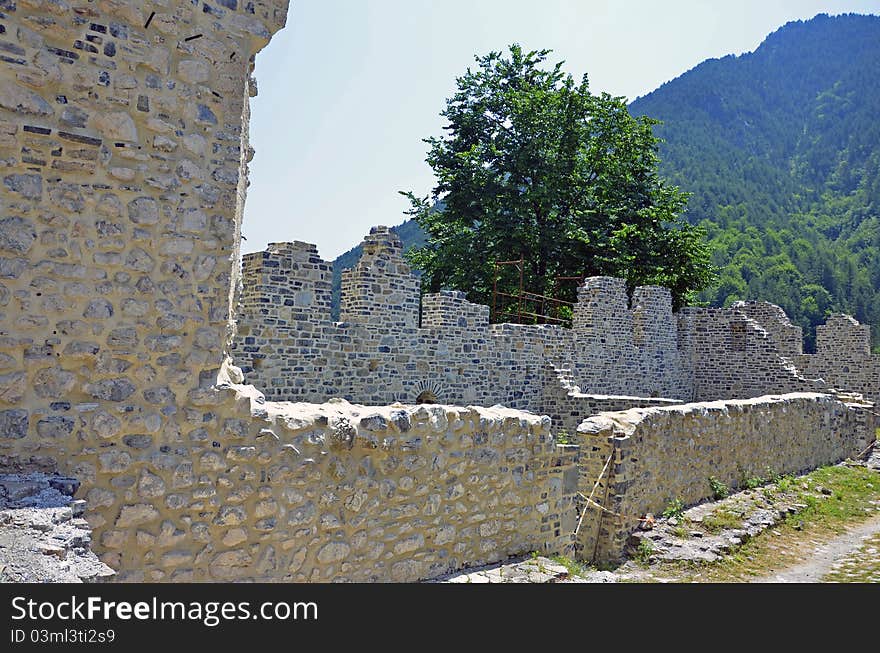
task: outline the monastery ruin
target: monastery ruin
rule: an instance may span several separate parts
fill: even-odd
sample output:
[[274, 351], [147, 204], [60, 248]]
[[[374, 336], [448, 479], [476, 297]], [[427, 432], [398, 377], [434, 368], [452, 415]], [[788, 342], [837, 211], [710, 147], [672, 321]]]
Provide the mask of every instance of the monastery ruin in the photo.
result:
[[[535, 551], [595, 560], [618, 560], [639, 517], [677, 498], [693, 504], [710, 497], [710, 474], [736, 487], [741, 470], [795, 472], [859, 455], [874, 441], [878, 419], [871, 403], [880, 399], [880, 356], [870, 354], [869, 328], [838, 314], [818, 330], [816, 354], [803, 354], [801, 333], [777, 306], [746, 302], [727, 309], [686, 308], [674, 314], [667, 289], [642, 286], [630, 298], [621, 279], [591, 277], [580, 287], [572, 328], [489, 323], [488, 307], [468, 303], [458, 291], [423, 296], [392, 231], [378, 226], [365, 238], [363, 258], [343, 276], [341, 322], [330, 320], [331, 266], [308, 243], [279, 243], [239, 259], [250, 147], [247, 134], [254, 56], [287, 21], [287, 1], [0, 0], [0, 462], [2, 499], [59, 494], [59, 549], [50, 554], [65, 564], [93, 551], [106, 566], [86, 572], [71, 564], [62, 580], [113, 578], [118, 581], [417, 581]], [[612, 513], [583, 505], [588, 495]], [[572, 444], [556, 443], [564, 430]]]

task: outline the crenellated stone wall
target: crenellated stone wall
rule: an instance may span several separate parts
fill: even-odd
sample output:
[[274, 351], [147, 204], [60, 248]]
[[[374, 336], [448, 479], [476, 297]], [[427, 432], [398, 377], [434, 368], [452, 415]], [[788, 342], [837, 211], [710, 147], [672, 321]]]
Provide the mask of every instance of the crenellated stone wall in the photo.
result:
[[575, 544], [579, 557], [604, 561], [621, 559], [629, 537], [648, 513], [659, 515], [675, 498], [690, 506], [712, 497], [709, 478], [713, 476], [732, 488], [742, 488], [744, 478], [801, 472], [861, 454], [875, 438], [875, 431], [880, 423], [872, 404], [818, 393], [796, 393], [741, 400], [719, 401], [601, 413], [585, 420], [578, 428], [576, 442], [581, 445], [580, 481], [582, 494], [594, 497], [607, 511], [589, 505]]
[[880, 355], [870, 353], [870, 327], [860, 324], [850, 316], [836, 313], [830, 317], [825, 324], [817, 327], [816, 354], [802, 354], [794, 357], [794, 363], [808, 375], [822, 378], [830, 386], [858, 392], [875, 402], [880, 402]]
[[419, 282], [413, 275], [409, 266], [403, 259], [401, 242], [397, 234], [386, 227], [374, 227], [362, 243], [362, 255], [353, 268], [342, 271], [341, 282], [343, 300], [340, 304], [340, 317], [343, 322], [368, 323], [382, 333], [391, 333], [397, 329], [415, 329], [419, 324]]
[[[59, 3], [22, 0], [0, 3], [0, 207], [0, 461], [27, 470], [55, 469], [79, 480], [94, 549], [122, 581], [283, 580], [415, 580], [536, 550], [564, 553], [570, 543], [578, 447], [559, 448], [549, 435], [549, 420], [505, 409], [393, 406], [374, 409], [337, 403], [309, 407], [267, 402], [228, 362], [239, 286], [240, 224], [251, 155], [247, 134], [254, 56], [286, 21], [286, 0], [209, 2], [78, 0]], [[264, 343], [295, 324], [288, 377], [296, 379], [317, 311], [329, 311], [329, 268], [303, 243], [292, 243], [268, 252], [244, 272], [259, 277], [259, 298], [245, 292], [242, 305], [260, 318]], [[414, 288], [401, 262], [385, 258], [378, 241], [376, 259], [351, 274], [348, 282], [371, 293], [367, 313], [384, 300], [389, 325], [415, 329], [417, 315], [398, 295]], [[400, 289], [386, 280], [397, 271]]]
[[[329, 306], [331, 263], [321, 260], [313, 246], [300, 243], [271, 245], [267, 251], [244, 255], [242, 293], [233, 355], [249, 380], [277, 401], [322, 401], [335, 396], [376, 403], [425, 401], [508, 406], [568, 418], [567, 429], [601, 405], [577, 395], [631, 398], [628, 406], [724, 398], [748, 398], [770, 393], [826, 390], [832, 387], [854, 390], [874, 399], [880, 395], [880, 357], [869, 355], [867, 327], [837, 316], [819, 329], [819, 353], [803, 355], [802, 335], [779, 307], [765, 302], [740, 302], [727, 309], [688, 307], [673, 315], [670, 291], [656, 286], [638, 287], [629, 298], [623, 279], [588, 277], [580, 288], [571, 329], [545, 325], [489, 324], [489, 307], [468, 302], [462, 292], [426, 293], [421, 299], [421, 325], [418, 321], [419, 282], [402, 259], [400, 239], [387, 227], [375, 227], [364, 241], [365, 254], [356, 267], [345, 272], [341, 300], [342, 322], [331, 322]], [[565, 370], [565, 380], [555, 370]]]
[[780, 354], [777, 338], [747, 314], [735, 308], [728, 309], [694, 308], [688, 307], [679, 312], [678, 317], [680, 346], [684, 354], [692, 363], [693, 398], [698, 401], [732, 398], [747, 398], [776, 393], [825, 390], [828, 386], [821, 379], [807, 378], [790, 359]]
[[243, 256], [243, 284], [233, 356], [248, 380], [277, 401], [323, 401], [335, 396], [374, 403], [425, 401], [488, 405], [498, 404], [545, 413], [544, 395], [559, 388], [557, 378], [547, 364], [565, 365], [574, 379], [591, 393], [689, 399], [692, 392], [689, 364], [678, 355], [676, 327], [669, 290], [649, 286], [636, 289], [631, 310], [623, 280], [606, 277], [587, 278], [576, 306], [573, 329], [544, 325], [489, 324], [489, 307], [468, 302], [462, 292], [445, 291], [423, 295], [419, 325], [419, 281], [402, 260], [400, 239], [386, 227], [374, 228], [364, 241], [365, 255], [354, 269], [344, 271], [341, 299], [341, 322], [331, 322], [327, 302], [306, 304], [309, 318], [291, 319], [279, 315], [280, 307], [294, 303], [298, 297], [326, 297], [332, 268], [309, 249], [318, 276], [295, 262], [290, 244], [272, 244], [267, 251]]
[[803, 353], [803, 341], [800, 327], [794, 326], [780, 307], [764, 302], [738, 302], [731, 307], [753, 320], [766, 334], [775, 347], [777, 353], [796, 368], [799, 374], [826, 387], [855, 391], [875, 402], [880, 401], [880, 355], [872, 354], [870, 348], [870, 326], [861, 324], [850, 315], [832, 314], [824, 324], [817, 327], [816, 354]]
[[[549, 418], [514, 410], [553, 411], [570, 426], [587, 411], [734, 391], [758, 393], [805, 381], [754, 319], [733, 309], [723, 320], [746, 320], [746, 350], [757, 362], [735, 366], [741, 376], [760, 372], [756, 381], [728, 380], [729, 361], [722, 357], [695, 360], [694, 353], [730, 345], [731, 332], [673, 313], [667, 290], [638, 288], [630, 304], [621, 281], [603, 277], [586, 281], [573, 328], [488, 324], [487, 310], [450, 291], [424, 297], [420, 326], [418, 284], [400, 255], [400, 243], [389, 229], [377, 228], [368, 236], [362, 261], [344, 276], [343, 323], [329, 321], [331, 267], [306, 243], [280, 243], [244, 258], [239, 278], [240, 229], [251, 149], [247, 137], [254, 56], [286, 22], [287, 0], [141, 3], [118, 0], [0, 1], [0, 367], [0, 461], [31, 471], [49, 469], [80, 480], [95, 551], [124, 580], [169, 581], [236, 580], [418, 580], [532, 551], [567, 553], [572, 543], [581, 449], [555, 445]], [[863, 355], [838, 356], [832, 346], [820, 359], [842, 374]], [[324, 401], [335, 397], [392, 405], [376, 408], [334, 400], [318, 406], [285, 401]], [[231, 351], [245, 367], [251, 386], [227, 356]], [[455, 408], [437, 402], [507, 406]], [[430, 402], [431, 406], [392, 404], [395, 400]], [[855, 344], [861, 331], [844, 326]]]

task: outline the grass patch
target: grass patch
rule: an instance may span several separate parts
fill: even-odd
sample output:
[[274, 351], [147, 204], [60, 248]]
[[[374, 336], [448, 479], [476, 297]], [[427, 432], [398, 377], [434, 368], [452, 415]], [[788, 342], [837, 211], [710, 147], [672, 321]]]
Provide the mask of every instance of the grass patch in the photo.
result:
[[734, 529], [742, 527], [743, 523], [741, 516], [723, 508], [721, 508], [708, 515], [703, 518], [702, 524], [705, 529], [711, 533], [717, 533], [725, 529]]
[[684, 513], [685, 505], [682, 499], [676, 498], [671, 500], [662, 513], [662, 517], [669, 519], [673, 518], [680, 519]]
[[[652, 575], [655, 579], [665, 577], [680, 582], [742, 582], [779, 571], [808, 558], [817, 544], [847, 530], [851, 526], [877, 513], [870, 502], [880, 500], [880, 478], [877, 473], [864, 467], [839, 465], [820, 468], [803, 477], [780, 477], [775, 484], [776, 490], [786, 494], [788, 502], [803, 506], [796, 512], [789, 515], [774, 528], [759, 534], [742, 545], [733, 547], [731, 553], [722, 560], [712, 563], [682, 562], [660, 562], [652, 567]], [[704, 518], [702, 524], [708, 530], [741, 526], [741, 517], [728, 511], [718, 510], [714, 514]], [[635, 560], [644, 565], [651, 552], [636, 551]], [[819, 488], [827, 488], [831, 494], [824, 495]], [[841, 573], [853, 574], [852, 568]]]
[[716, 500], [723, 499], [729, 496], [729, 487], [722, 481], [711, 475], [708, 480], [713, 498]]
[[[806, 488], [801, 487], [800, 501], [807, 506], [786, 518], [786, 525], [800, 524], [802, 527], [825, 528], [837, 533], [843, 532], [848, 524], [865, 519], [868, 502], [880, 498], [880, 490], [877, 486], [878, 474], [864, 467], [833, 466], [819, 469], [806, 476]], [[812, 494], [819, 486], [829, 489], [832, 493], [827, 496]]]
[[673, 532], [675, 536], [681, 539], [688, 539], [690, 532], [690, 522], [684, 521], [673, 528]]
[[790, 475], [786, 475], [779, 478], [776, 482], [776, 486], [778, 490], [782, 492], [787, 492], [793, 489], [796, 478]]
[[565, 567], [568, 571], [570, 576], [583, 576], [594, 568], [588, 565], [581, 563], [562, 555], [557, 554], [549, 557], [551, 560]]
[[744, 476], [741, 481], [741, 487], [745, 489], [752, 490], [757, 488], [767, 483], [767, 480], [762, 477], [758, 476]]
[[654, 549], [653, 544], [650, 539], [645, 538], [640, 539], [635, 555], [635, 558], [638, 563], [643, 566], [647, 566]]

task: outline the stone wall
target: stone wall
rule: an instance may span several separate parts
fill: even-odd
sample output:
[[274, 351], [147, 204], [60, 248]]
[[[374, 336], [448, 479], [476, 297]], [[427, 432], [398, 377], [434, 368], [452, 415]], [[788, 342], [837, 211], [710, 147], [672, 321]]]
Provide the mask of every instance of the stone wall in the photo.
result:
[[366, 323], [374, 327], [381, 333], [391, 333], [396, 329], [415, 329], [419, 324], [419, 283], [402, 257], [402, 245], [396, 233], [385, 227], [375, 227], [362, 243], [362, 255], [354, 267], [342, 271], [341, 280], [342, 300], [340, 304], [340, 317], [343, 322]]
[[[624, 395], [609, 395], [587, 394], [580, 391], [580, 387], [575, 385], [570, 370], [549, 365], [544, 377], [549, 380], [544, 385], [544, 394], [542, 400], [542, 409], [551, 419], [551, 423], [554, 434], [573, 440], [577, 428], [586, 417], [602, 412], [622, 411], [630, 408], [682, 404], [681, 400], [650, 397], [639, 397]], [[556, 383], [549, 382], [555, 375]]]
[[[422, 296], [420, 326], [418, 281], [402, 258], [399, 238], [386, 227], [374, 228], [364, 241], [365, 254], [354, 269], [345, 271], [341, 299], [342, 322], [331, 322], [329, 306], [331, 263], [321, 260], [314, 246], [298, 243], [272, 244], [267, 251], [244, 255], [242, 292], [233, 354], [249, 382], [264, 390], [270, 399], [319, 402], [335, 396], [374, 403], [429, 401], [485, 405], [502, 404], [539, 413], [570, 416], [571, 427], [591, 409], [590, 402], [569, 393], [577, 386], [576, 394], [634, 398], [622, 407], [683, 401], [755, 397], [770, 393], [825, 390], [835, 386], [880, 399], [880, 357], [869, 355], [868, 328], [840, 315], [819, 328], [819, 352], [804, 356], [801, 332], [778, 306], [764, 302], [740, 302], [727, 309], [689, 307], [673, 315], [670, 291], [657, 287], [638, 287], [629, 298], [623, 279], [588, 277], [580, 288], [571, 327], [489, 324], [489, 307], [468, 302], [460, 291], [433, 292]], [[564, 370], [564, 380], [553, 370]]]
[[678, 326], [672, 311], [672, 299], [668, 289], [652, 286], [635, 288], [631, 300], [628, 296], [624, 280], [610, 277], [588, 278], [579, 289], [573, 317], [574, 346], [569, 353], [574, 380], [584, 393], [660, 397], [688, 400], [692, 398], [691, 361], [683, 356], [678, 345]]
[[692, 361], [693, 400], [700, 401], [728, 398], [750, 398], [768, 394], [805, 391], [821, 391], [829, 387], [821, 379], [807, 378], [790, 359], [780, 353], [778, 333], [766, 329], [746, 313], [736, 308], [726, 309], [696, 308], [687, 307], [678, 313], [678, 336], [682, 355]]
[[818, 387], [844, 389], [857, 392], [874, 402], [880, 401], [880, 355], [872, 354], [870, 348], [870, 326], [861, 324], [850, 315], [832, 314], [824, 324], [817, 327], [816, 354], [803, 353], [803, 341], [800, 327], [792, 325], [782, 309], [766, 302], [737, 302], [730, 308], [752, 319], [759, 328], [765, 331], [777, 354], [798, 370], [798, 374], [809, 379]]
[[581, 493], [592, 497], [611, 512], [588, 508], [577, 542], [578, 555], [587, 559], [614, 560], [621, 558], [627, 539], [647, 513], [660, 514], [673, 498], [692, 505], [713, 497], [708, 481], [711, 475], [733, 488], [741, 487], [744, 477], [766, 477], [770, 473], [797, 473], [861, 454], [873, 439], [879, 422], [872, 403], [842, 401], [831, 395], [815, 393], [794, 393], [749, 399], [686, 404], [679, 406], [635, 408], [626, 411], [603, 413], [586, 419], [578, 429], [578, 442], [581, 446]]
[[[557, 448], [550, 439], [547, 420], [508, 411], [399, 407], [372, 409], [336, 404], [306, 407], [269, 403], [225, 361], [233, 330], [231, 308], [237, 300], [240, 227], [251, 150], [246, 137], [253, 56], [286, 21], [286, 1], [140, 3], [103, 0], [52, 4], [22, 0], [0, 4], [0, 39], [5, 61], [0, 71], [0, 363], [0, 459], [26, 470], [55, 469], [80, 481], [95, 550], [125, 580], [412, 580], [533, 550], [564, 551], [570, 537], [577, 448]], [[283, 278], [285, 295], [259, 305], [267, 329], [297, 323], [301, 348], [312, 323], [311, 311], [330, 309], [321, 285], [330, 272], [303, 243], [267, 254], [258, 267], [263, 297]], [[387, 315], [398, 305], [397, 289], [378, 280], [369, 307], [386, 300]], [[387, 322], [414, 330], [411, 309]], [[365, 268], [354, 273], [352, 283], [366, 283], [379, 272]], [[399, 263], [383, 259], [374, 268], [389, 275]]]
[[320, 260], [314, 247], [300, 243], [271, 245], [268, 250], [243, 256], [243, 283], [233, 355], [248, 380], [274, 400], [319, 402], [335, 396], [372, 403], [428, 401], [487, 405], [500, 404], [537, 412], [550, 412], [544, 404], [544, 387], [559, 388], [556, 374], [547, 375], [548, 364], [565, 365], [574, 380], [594, 394], [618, 394], [689, 399], [691, 390], [689, 365], [679, 357], [676, 325], [669, 291], [658, 287], [636, 288], [631, 309], [623, 280], [601, 277], [587, 279], [581, 290], [573, 329], [543, 325], [489, 324], [489, 307], [468, 302], [462, 292], [450, 291], [423, 295], [419, 326], [419, 282], [402, 259], [399, 237], [385, 227], [376, 227], [364, 241], [364, 254], [355, 268], [344, 271], [340, 314], [344, 321], [332, 323], [328, 304], [331, 263]]
[[803, 337], [802, 328], [793, 324], [780, 306], [763, 301], [740, 301], [735, 303], [730, 307], [753, 321], [762, 328], [778, 354], [790, 359], [803, 353]]
[[830, 317], [825, 324], [817, 327], [816, 354], [802, 354], [795, 357], [794, 362], [805, 374], [822, 378], [829, 386], [858, 392], [876, 403], [880, 401], [880, 355], [876, 354], [872, 355], [870, 349], [870, 327], [858, 323], [855, 319], [847, 315], [837, 314]]
[[[115, 523], [101, 534], [100, 545], [120, 562], [122, 580], [380, 581], [415, 581], [533, 551], [569, 552], [574, 520], [577, 447], [558, 448], [549, 436], [549, 421], [512, 410], [442, 407], [392, 406], [373, 409], [340, 401], [319, 405], [255, 404], [250, 410], [236, 388], [229, 388], [243, 408], [240, 419], [228, 418], [222, 429], [202, 432], [206, 446], [188, 460], [160, 450], [151, 453], [151, 465], [136, 478], [137, 500], [123, 506]], [[266, 411], [262, 429], [254, 436], [249, 429], [252, 412]]]
[[251, 149], [246, 138], [254, 56], [286, 21], [285, 0], [141, 3], [112, 0], [53, 2], [0, 2], [0, 208], [0, 459], [31, 469], [55, 469], [80, 481], [95, 552], [125, 580], [413, 580], [534, 550], [564, 552], [569, 543], [578, 449], [553, 445], [548, 419], [500, 408], [310, 406], [268, 402], [228, 361], [234, 330], [232, 309], [241, 299], [241, 331], [234, 350], [271, 398], [318, 401], [341, 395], [363, 402], [390, 403], [396, 399], [491, 404], [539, 410], [563, 358], [583, 391], [689, 399], [695, 383], [687, 348], [701, 341], [699, 330], [682, 333], [663, 289], [637, 289], [631, 309], [621, 282], [601, 277], [586, 283], [575, 329], [488, 324], [485, 310], [450, 292], [426, 298], [422, 327], [418, 325], [418, 290], [388, 230], [371, 233], [362, 262], [346, 276], [345, 323], [329, 322], [329, 265], [304, 243], [280, 244], [244, 259], [245, 284], [239, 284], [240, 227]]

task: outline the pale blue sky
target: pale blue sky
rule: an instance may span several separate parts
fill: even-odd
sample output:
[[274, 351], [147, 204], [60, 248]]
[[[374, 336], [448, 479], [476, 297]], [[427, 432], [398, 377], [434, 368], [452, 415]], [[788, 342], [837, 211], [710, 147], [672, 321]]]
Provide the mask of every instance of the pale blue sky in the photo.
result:
[[790, 20], [807, 19], [819, 13], [880, 13], [880, 0], [741, 0], [731, 1], [665, 0], [292, 0], [286, 26], [256, 58], [259, 95], [252, 100], [251, 139], [254, 150], [243, 228], [245, 253], [263, 249], [268, 242], [299, 240], [317, 244], [322, 258], [331, 259], [358, 243], [374, 224], [396, 225], [404, 220], [407, 203], [397, 190], [411, 190], [423, 197], [435, 185], [430, 167], [424, 162], [427, 146], [421, 139], [442, 133], [440, 112], [475, 55], [504, 49], [515, 41], [527, 49], [552, 48], [551, 61], [565, 60], [564, 69], [576, 78], [587, 72], [593, 94], [601, 91], [636, 99], [708, 58], [753, 51], [768, 34]]

